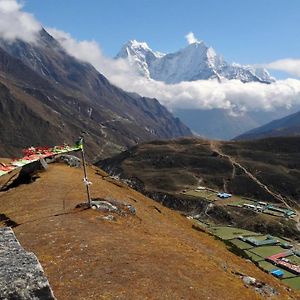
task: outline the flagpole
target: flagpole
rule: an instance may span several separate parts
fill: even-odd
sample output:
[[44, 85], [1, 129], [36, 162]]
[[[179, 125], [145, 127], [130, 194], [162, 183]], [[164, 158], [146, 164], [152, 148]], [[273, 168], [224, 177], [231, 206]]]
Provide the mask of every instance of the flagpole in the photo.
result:
[[86, 165], [84, 149], [83, 140], [83, 138], [81, 138], [81, 153], [83, 166], [84, 174], [84, 182], [86, 186], [86, 189], [88, 201], [88, 206], [91, 207], [91, 202], [90, 191], [89, 187], [90, 183], [88, 180], [87, 175]]

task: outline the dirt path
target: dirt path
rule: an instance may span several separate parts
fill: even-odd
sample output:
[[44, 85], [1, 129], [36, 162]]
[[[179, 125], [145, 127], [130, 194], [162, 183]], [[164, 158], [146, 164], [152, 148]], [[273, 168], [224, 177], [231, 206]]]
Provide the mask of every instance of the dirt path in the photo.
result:
[[[236, 173], [236, 165], [230, 160], [229, 160], [232, 166], [232, 170], [231, 179], [232, 181], [235, 177]], [[223, 186], [224, 192], [228, 192], [227, 180], [224, 177], [223, 179]], [[215, 151], [216, 152], [220, 154], [219, 152]]]
[[[269, 194], [286, 206], [287, 208], [291, 209], [290, 205], [289, 205], [281, 195], [270, 190], [269, 187], [264, 184], [256, 177], [242, 165], [238, 162], [232, 157], [228, 155], [223, 153], [223, 152], [220, 148], [220, 143], [216, 141], [211, 141], [210, 146], [212, 150], [212, 151], [216, 152], [219, 156], [223, 157], [229, 160], [229, 161], [232, 165], [233, 169], [232, 175], [232, 179], [234, 178], [236, 170], [236, 166], [237, 167], [244, 171], [245, 174], [252, 180], [262, 188]], [[299, 216], [299, 220], [300, 222], [300, 218]]]

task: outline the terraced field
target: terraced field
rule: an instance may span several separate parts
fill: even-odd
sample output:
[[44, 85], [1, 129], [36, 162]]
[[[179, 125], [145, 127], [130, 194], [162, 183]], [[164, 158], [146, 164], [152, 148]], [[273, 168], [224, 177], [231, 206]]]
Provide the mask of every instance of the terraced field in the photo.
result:
[[[267, 239], [271, 239], [269, 235], [264, 235], [250, 231], [242, 229], [225, 226], [226, 227], [209, 226], [205, 223], [205, 230], [206, 230], [215, 236], [226, 242], [227, 245], [232, 246], [231, 250], [235, 253], [240, 255], [242, 254], [246, 257], [250, 258], [257, 266], [266, 272], [269, 273], [274, 270], [281, 270], [284, 274], [281, 280], [293, 288], [300, 290], [300, 274], [296, 274], [285, 269], [283, 269], [267, 261], [266, 262], [266, 258], [279, 253], [288, 251], [281, 246], [290, 242], [282, 238], [272, 237], [279, 242], [275, 245], [259, 246], [254, 246], [247, 242], [240, 239], [242, 237], [250, 237], [254, 238], [259, 241], [263, 241]], [[300, 263], [300, 257], [294, 254], [287, 257], [290, 262], [299, 265]], [[197, 225], [203, 226], [203, 223], [196, 221]], [[295, 252], [299, 249], [294, 248]]]

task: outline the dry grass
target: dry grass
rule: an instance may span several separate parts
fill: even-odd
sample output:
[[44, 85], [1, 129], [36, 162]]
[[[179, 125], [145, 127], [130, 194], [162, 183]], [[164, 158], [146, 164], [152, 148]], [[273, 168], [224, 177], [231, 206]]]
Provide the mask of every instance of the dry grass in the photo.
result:
[[280, 282], [261, 271], [252, 264], [230, 253], [223, 244], [204, 233], [192, 229], [192, 223], [177, 213], [172, 211], [128, 188], [116, 185], [97, 175], [95, 169], [89, 168], [89, 178], [92, 182], [92, 196], [101, 198], [110, 197], [133, 205], [137, 211], [137, 216], [116, 216], [116, 222], [101, 219], [104, 214], [97, 211], [74, 209], [77, 204], [85, 200], [84, 186], [82, 184], [82, 170], [68, 167], [61, 164], [52, 164], [47, 171], [40, 174], [40, 178], [32, 184], [20, 186], [0, 194], [0, 213], [4, 213], [20, 225], [13, 229], [25, 249], [35, 253], [43, 266], [55, 293], [57, 299], [212, 299], [264, 299], [251, 288], [246, 288], [240, 278], [232, 273], [237, 271], [257, 278], [272, 285], [280, 294], [272, 299], [300, 299], [299, 293], [289, 291]]

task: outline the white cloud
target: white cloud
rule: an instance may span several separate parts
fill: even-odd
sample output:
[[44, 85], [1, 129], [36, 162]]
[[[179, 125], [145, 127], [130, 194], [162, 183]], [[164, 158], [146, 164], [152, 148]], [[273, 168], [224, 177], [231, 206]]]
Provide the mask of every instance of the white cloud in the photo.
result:
[[285, 107], [289, 108], [295, 105], [300, 105], [300, 81], [295, 79], [280, 80], [270, 84], [264, 84], [255, 82], [247, 83], [243, 83], [237, 80], [229, 80], [221, 82], [210, 80], [202, 80], [190, 82], [183, 82], [176, 84], [166, 84], [162, 82], [156, 81], [139, 76], [126, 61], [121, 59], [115, 60], [108, 58], [103, 55], [99, 46], [95, 41], [77, 41], [68, 34], [55, 29], [49, 29], [51, 34], [58, 39], [67, 52], [77, 58], [90, 63], [108, 78], [111, 82], [127, 91], [136, 92], [144, 96], [157, 98], [160, 102], [171, 110], [178, 108], [195, 108], [204, 109], [221, 108], [230, 110], [234, 113], [242, 113], [246, 111], [264, 110], [269, 111], [280, 108]]
[[96, 69], [107, 77], [113, 82], [121, 81], [123, 77], [128, 78], [134, 78], [137, 76], [137, 72], [130, 66], [126, 60], [122, 59], [115, 60], [105, 57], [102, 52], [100, 47], [96, 41], [78, 41], [71, 36], [70, 34], [54, 28], [47, 28], [47, 30], [55, 39], [59, 41], [62, 46], [66, 51], [68, 53], [78, 59], [89, 63], [93, 65]]
[[264, 67], [271, 69], [283, 71], [296, 76], [300, 77], [300, 59], [294, 59], [289, 58], [285, 59], [277, 60], [268, 64], [264, 65]]
[[0, 0], [0, 37], [4, 39], [9, 41], [13, 41], [16, 39], [20, 39], [29, 42], [35, 42], [38, 32], [41, 30], [41, 26], [31, 14], [22, 11], [22, 5], [18, 1], [14, 0]]
[[243, 83], [237, 80], [230, 80], [220, 83], [217, 81], [204, 80], [191, 82], [183, 82], [176, 84], [168, 85], [164, 83], [151, 80], [150, 81], [143, 78], [129, 81], [125, 80], [116, 83], [126, 90], [134, 91], [146, 96], [158, 98], [162, 104], [166, 105], [169, 109], [184, 108], [195, 108], [204, 109], [221, 108], [230, 110], [236, 113], [241, 113], [247, 111], [263, 110], [270, 111], [282, 107], [288, 108], [300, 103], [300, 81], [293, 79], [282, 80], [271, 84], [264, 84], [255, 82], [249, 83]]
[[189, 32], [191, 33], [188, 33], [185, 37], [188, 43], [188, 44], [192, 44], [198, 42], [198, 41], [193, 32]]

